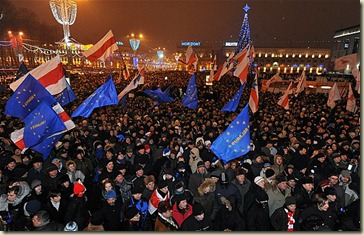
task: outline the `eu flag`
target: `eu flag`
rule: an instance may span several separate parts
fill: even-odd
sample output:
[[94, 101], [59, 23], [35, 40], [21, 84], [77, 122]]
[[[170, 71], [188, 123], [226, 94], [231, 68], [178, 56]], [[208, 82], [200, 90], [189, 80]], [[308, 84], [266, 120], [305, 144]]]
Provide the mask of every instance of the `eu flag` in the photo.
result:
[[210, 149], [215, 153], [218, 158], [222, 159], [225, 163], [231, 160], [239, 157], [244, 155], [249, 152], [250, 148], [250, 137], [249, 120], [248, 105], [246, 105], [239, 115], [232, 121], [228, 127], [212, 144]]
[[60, 93], [56, 95], [55, 96], [56, 101], [62, 106], [63, 106], [71, 102], [77, 98], [75, 94], [68, 83], [67, 81], [66, 84], [66, 88]]
[[190, 79], [186, 92], [186, 94], [183, 98], [182, 103], [182, 105], [191, 109], [197, 109], [198, 103], [198, 99], [196, 82], [196, 78], [195, 74], [193, 74]]
[[33, 146], [29, 148], [43, 155], [43, 159], [46, 160], [50, 154], [53, 149], [53, 148], [63, 135], [63, 133], [58, 134], [54, 135], [53, 135], [45, 139], [41, 142], [34, 146]]
[[27, 117], [23, 119], [25, 124], [24, 131], [24, 141], [25, 147], [33, 146], [39, 143], [48, 137], [55, 133], [63, 131], [67, 129], [63, 122], [56, 112], [45, 102], [41, 102]]
[[111, 77], [110, 78], [105, 84], [101, 86], [82, 103], [73, 113], [71, 117], [84, 116], [82, 117], [88, 118], [91, 114], [94, 109], [100, 107], [111, 105], [117, 105], [118, 103], [118, 99], [115, 86], [113, 81]]
[[237, 108], [241, 98], [241, 96], [243, 92], [245, 85], [245, 83], [244, 83], [233, 97], [221, 110], [221, 112], [227, 111], [228, 112], [235, 112]]
[[16, 80], [28, 73], [28, 70], [25, 64], [24, 63], [23, 61], [20, 65], [20, 66], [17, 72], [16, 71], [16, 75], [15, 80]]
[[11, 116], [18, 117], [23, 119], [34, 109], [43, 101], [50, 105], [51, 105], [57, 101], [54, 98], [46, 89], [43, 85], [30, 74], [28, 75], [15, 91], [13, 95], [9, 99], [6, 104], [5, 113], [6, 114]]
[[[173, 102], [173, 98], [172, 97], [168, 97], [170, 96], [164, 92], [159, 88], [155, 90], [144, 90], [143, 92], [153, 99], [157, 101], [159, 103], [164, 103]], [[169, 94], [169, 91], [168, 92]]]

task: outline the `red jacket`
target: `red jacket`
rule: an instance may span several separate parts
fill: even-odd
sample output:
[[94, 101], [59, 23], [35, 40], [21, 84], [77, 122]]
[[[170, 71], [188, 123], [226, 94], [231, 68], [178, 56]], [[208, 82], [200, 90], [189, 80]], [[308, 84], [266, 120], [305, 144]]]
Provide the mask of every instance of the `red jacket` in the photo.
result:
[[175, 220], [180, 228], [184, 220], [188, 218], [191, 214], [192, 216], [192, 205], [188, 204], [187, 208], [188, 208], [186, 212], [183, 215], [178, 209], [177, 204], [176, 202], [173, 206], [172, 216]]

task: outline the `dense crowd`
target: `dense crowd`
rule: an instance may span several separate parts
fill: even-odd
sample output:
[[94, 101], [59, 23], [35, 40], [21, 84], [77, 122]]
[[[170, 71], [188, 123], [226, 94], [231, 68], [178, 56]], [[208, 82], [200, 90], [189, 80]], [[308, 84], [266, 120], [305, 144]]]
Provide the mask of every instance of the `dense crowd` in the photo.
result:
[[[326, 105], [327, 94], [313, 93], [290, 97], [290, 109], [286, 110], [276, 104], [282, 93], [263, 92], [259, 93], [259, 110], [254, 114], [250, 113], [250, 126], [251, 144], [249, 153], [228, 162], [218, 159], [210, 149], [211, 144], [221, 134], [247, 103], [250, 89], [244, 91], [237, 112], [219, 112], [222, 108], [237, 91], [240, 83], [236, 77], [226, 76], [212, 86], [204, 85], [206, 74], [197, 73], [198, 109], [192, 110], [182, 106], [181, 101], [190, 77], [186, 72], [171, 71], [167, 72], [146, 72], [145, 83], [129, 95], [125, 109], [121, 104], [95, 109], [89, 118], [73, 117], [76, 127], [64, 135], [45, 161], [41, 154], [28, 150], [23, 153], [9, 140], [10, 133], [24, 126], [20, 119], [4, 115], [4, 107], [12, 92], [7, 85], [2, 84], [5, 88], [0, 108], [0, 212], [2, 230], [13, 231], [274, 231], [360, 231], [360, 110], [354, 114], [345, 110], [346, 100], [339, 101], [333, 110]], [[107, 74], [95, 73], [84, 73], [71, 80], [71, 86], [77, 96], [76, 100], [63, 107], [70, 114], [94, 91], [108, 79]], [[168, 88], [175, 101], [158, 105], [150, 98], [143, 94], [142, 89]], [[131, 81], [118, 78], [118, 74], [113, 75], [118, 93]], [[251, 78], [246, 87], [251, 86]]]

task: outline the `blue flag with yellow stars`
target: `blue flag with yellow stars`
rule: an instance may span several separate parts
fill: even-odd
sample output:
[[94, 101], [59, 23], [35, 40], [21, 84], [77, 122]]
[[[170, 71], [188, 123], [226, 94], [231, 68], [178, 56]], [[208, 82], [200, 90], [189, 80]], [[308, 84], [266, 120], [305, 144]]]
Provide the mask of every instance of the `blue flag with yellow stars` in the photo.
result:
[[221, 112], [227, 111], [228, 112], [235, 112], [237, 108], [241, 98], [241, 96], [243, 92], [245, 85], [245, 83], [244, 83], [233, 97], [221, 110]]
[[186, 94], [183, 98], [182, 103], [182, 105], [191, 109], [197, 109], [198, 103], [197, 87], [196, 82], [196, 78], [195, 74], [193, 74], [190, 79], [186, 92]]
[[227, 128], [212, 144], [210, 149], [214, 152], [217, 157], [224, 161], [225, 163], [233, 159], [237, 158], [246, 154], [250, 151], [250, 135], [248, 105], [246, 105], [239, 115], [233, 120]]
[[117, 105], [118, 103], [118, 99], [116, 91], [115, 85], [111, 77], [110, 77], [108, 81], [103, 85], [101, 86], [82, 103], [73, 113], [71, 117], [84, 116], [82, 117], [88, 118], [91, 114], [94, 109], [97, 108], [110, 105]]
[[25, 79], [15, 91], [14, 93], [9, 99], [6, 104], [5, 110], [4, 114], [16, 117], [18, 117], [23, 119], [34, 109], [43, 101], [50, 105], [51, 105], [57, 101], [54, 98], [46, 89], [42, 84], [31, 75], [29, 74]]
[[34, 146], [33, 146], [29, 148], [43, 155], [43, 159], [46, 160], [50, 154], [53, 149], [53, 148], [63, 135], [65, 133], [59, 133], [61, 134], [56, 134], [49, 137], [45, 139], [41, 142]]
[[150, 97], [155, 100], [159, 103], [164, 103], [173, 102], [173, 98], [168, 96], [169, 92], [168, 90], [168, 94], [165, 92], [164, 92], [159, 88], [155, 90], [144, 90], [143, 92]]
[[66, 84], [66, 88], [60, 93], [56, 95], [55, 96], [56, 101], [62, 106], [63, 106], [71, 102], [77, 98], [75, 94], [68, 83], [67, 81]]
[[17, 70], [15, 79], [16, 80], [28, 73], [28, 70], [25, 64], [23, 63], [25, 62], [22, 62], [19, 67], [18, 72]]
[[25, 124], [24, 131], [24, 141], [25, 147], [33, 146], [39, 143], [48, 137], [56, 133], [63, 131], [67, 129], [63, 122], [57, 113], [45, 102], [41, 102], [27, 117], [23, 119]]

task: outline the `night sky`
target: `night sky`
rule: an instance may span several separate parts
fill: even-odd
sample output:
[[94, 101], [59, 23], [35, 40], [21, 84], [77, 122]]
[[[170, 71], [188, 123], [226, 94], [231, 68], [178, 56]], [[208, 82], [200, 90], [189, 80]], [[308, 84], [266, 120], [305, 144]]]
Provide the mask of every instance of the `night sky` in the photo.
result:
[[[83, 44], [95, 43], [105, 35], [111, 28], [117, 40], [129, 45], [126, 36], [131, 33], [142, 33], [144, 37], [141, 49], [152, 49], [158, 47], [164, 47], [169, 51], [173, 53], [179, 41], [201, 41], [202, 45], [209, 45], [213, 47], [219, 47], [226, 41], [237, 41], [244, 15], [243, 7], [246, 3], [250, 6], [249, 15], [249, 20], [251, 31], [251, 38], [256, 47], [323, 47], [331, 48], [332, 38], [336, 30], [360, 24], [361, 13], [359, 0], [251, 0], [247, 1], [237, 0], [195, 0], [191, 1], [161, 0], [75, 0], [79, 6], [75, 24], [70, 27], [72, 37]], [[62, 31], [62, 27], [55, 20], [50, 9], [48, 0], [14, 0], [18, 6], [26, 7], [37, 13], [40, 19], [54, 26], [56, 30]]]

